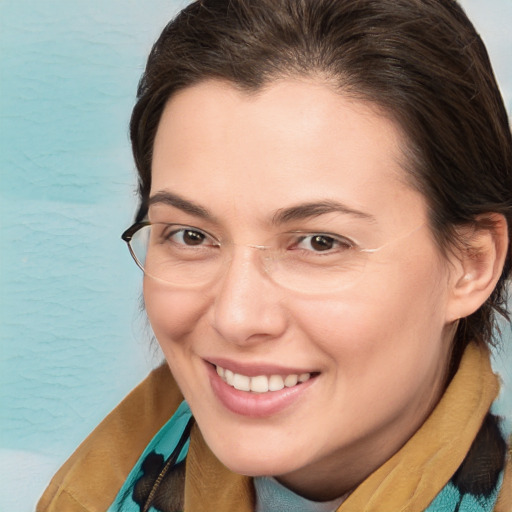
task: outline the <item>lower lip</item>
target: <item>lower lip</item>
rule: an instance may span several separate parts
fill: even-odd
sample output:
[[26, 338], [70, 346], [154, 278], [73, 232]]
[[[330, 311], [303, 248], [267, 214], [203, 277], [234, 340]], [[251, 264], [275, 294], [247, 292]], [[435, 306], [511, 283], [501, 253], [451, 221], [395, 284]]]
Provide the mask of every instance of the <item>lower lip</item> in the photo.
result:
[[233, 413], [247, 417], [260, 418], [271, 416], [280, 412], [287, 408], [297, 401], [309, 389], [316, 379], [316, 375], [303, 383], [277, 391], [262, 393], [247, 392], [238, 390], [227, 384], [219, 377], [214, 366], [207, 362], [210, 384], [215, 395], [224, 407]]

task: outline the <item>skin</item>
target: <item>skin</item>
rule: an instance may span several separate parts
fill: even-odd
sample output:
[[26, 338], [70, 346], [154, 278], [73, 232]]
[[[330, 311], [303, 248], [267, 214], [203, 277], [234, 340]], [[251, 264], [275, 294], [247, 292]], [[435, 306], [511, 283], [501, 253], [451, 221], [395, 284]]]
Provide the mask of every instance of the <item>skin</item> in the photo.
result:
[[[291, 489], [313, 500], [329, 500], [348, 492], [397, 451], [419, 428], [440, 398], [444, 388], [454, 326], [453, 309], [454, 268], [438, 250], [428, 226], [426, 200], [407, 183], [400, 147], [404, 142], [397, 126], [373, 106], [349, 99], [318, 80], [287, 80], [275, 82], [257, 93], [244, 93], [225, 83], [209, 80], [172, 96], [163, 113], [154, 144], [151, 196], [167, 191], [200, 205], [211, 214], [208, 219], [158, 201], [150, 206], [149, 218], [154, 222], [175, 218], [238, 244], [230, 266], [216, 282], [202, 288], [178, 289], [146, 276], [144, 284], [145, 306], [157, 340], [210, 448], [225, 465], [235, 472], [250, 475], [273, 475]], [[347, 233], [366, 247], [389, 246], [370, 257], [359, 279], [333, 292], [310, 295], [293, 292], [275, 283], [262, 271], [256, 253], [242, 244], [263, 244], [273, 233], [298, 229]], [[293, 404], [266, 417], [252, 417], [228, 411], [213, 392], [206, 362], [219, 357], [244, 365], [283, 365], [319, 373]], [[290, 221], [277, 227], [270, 222], [275, 213], [294, 205], [327, 200], [338, 201], [366, 215], [361, 217], [334, 212]]]

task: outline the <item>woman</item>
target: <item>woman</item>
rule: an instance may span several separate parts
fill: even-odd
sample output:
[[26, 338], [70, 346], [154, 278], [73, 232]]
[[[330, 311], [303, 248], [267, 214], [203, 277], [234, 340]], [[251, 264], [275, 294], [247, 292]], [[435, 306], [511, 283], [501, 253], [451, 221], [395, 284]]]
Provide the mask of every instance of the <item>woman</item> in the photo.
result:
[[510, 465], [504, 425], [490, 410], [499, 387], [488, 360], [495, 313], [504, 313], [505, 289], [511, 266], [510, 233], [512, 222], [512, 142], [507, 117], [483, 44], [459, 6], [453, 0], [207, 0], [191, 4], [166, 27], [153, 49], [140, 85], [131, 123], [132, 144], [140, 180], [140, 207], [135, 224], [122, 235], [144, 273], [144, 301], [149, 320], [168, 364], [156, 370], [94, 431], [54, 478], [37, 510], [185, 511], [392, 511], [510, 511]]

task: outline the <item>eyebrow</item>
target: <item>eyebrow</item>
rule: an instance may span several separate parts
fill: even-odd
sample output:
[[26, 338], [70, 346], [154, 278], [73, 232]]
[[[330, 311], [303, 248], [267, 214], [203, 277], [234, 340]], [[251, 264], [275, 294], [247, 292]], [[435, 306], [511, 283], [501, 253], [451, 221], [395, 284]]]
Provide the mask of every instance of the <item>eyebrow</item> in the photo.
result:
[[207, 209], [195, 203], [169, 191], [159, 191], [149, 198], [148, 206], [156, 204], [165, 204], [174, 207], [194, 216], [199, 218], [212, 220], [214, 217]]
[[272, 224], [278, 225], [297, 220], [302, 220], [319, 216], [330, 213], [340, 213], [352, 216], [373, 222], [376, 220], [374, 216], [370, 214], [350, 207], [340, 202], [332, 200], [327, 200], [323, 201], [305, 203], [296, 205], [278, 210], [274, 215], [272, 219]]
[[[313, 202], [303, 203], [280, 209], [275, 212], [271, 219], [271, 223], [276, 226], [298, 220], [303, 220], [331, 213], [340, 213], [375, 222], [375, 217], [370, 214], [350, 207], [340, 202], [332, 200], [322, 200]], [[207, 209], [194, 202], [176, 194], [165, 190], [159, 191], [149, 198], [148, 206], [155, 204], [163, 204], [171, 206], [181, 210], [196, 217], [207, 220], [215, 220], [215, 216]]]

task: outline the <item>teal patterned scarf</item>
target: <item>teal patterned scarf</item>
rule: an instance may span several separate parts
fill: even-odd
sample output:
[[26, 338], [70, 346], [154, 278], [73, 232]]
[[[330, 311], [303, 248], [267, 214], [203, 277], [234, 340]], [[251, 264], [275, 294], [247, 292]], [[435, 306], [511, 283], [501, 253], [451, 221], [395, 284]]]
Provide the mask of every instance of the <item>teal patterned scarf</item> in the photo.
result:
[[[188, 449], [190, 432], [193, 422], [193, 417], [186, 402], [182, 402], [177, 411], [150, 442], [129, 475], [108, 512], [182, 512], [185, 476], [185, 461]], [[500, 422], [497, 416], [488, 413], [464, 461], [450, 480], [433, 500], [425, 512], [491, 512], [494, 508], [502, 482], [507, 448], [504, 436], [500, 429]]]

